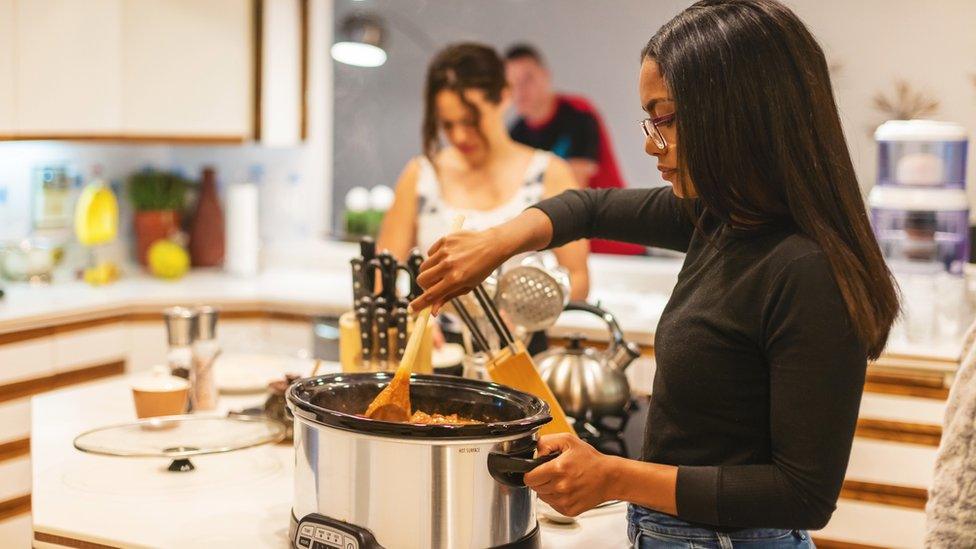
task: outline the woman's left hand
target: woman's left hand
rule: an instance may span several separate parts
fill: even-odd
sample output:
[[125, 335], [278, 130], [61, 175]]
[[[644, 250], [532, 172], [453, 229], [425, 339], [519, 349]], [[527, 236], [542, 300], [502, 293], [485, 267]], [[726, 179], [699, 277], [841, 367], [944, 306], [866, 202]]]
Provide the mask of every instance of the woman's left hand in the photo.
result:
[[525, 484], [536, 492], [540, 498], [561, 514], [572, 517], [588, 510], [612, 498], [608, 495], [614, 471], [614, 458], [599, 452], [589, 444], [570, 434], [543, 435], [538, 444], [538, 455], [545, 455], [555, 452], [561, 452], [560, 456], [532, 470], [524, 476]]

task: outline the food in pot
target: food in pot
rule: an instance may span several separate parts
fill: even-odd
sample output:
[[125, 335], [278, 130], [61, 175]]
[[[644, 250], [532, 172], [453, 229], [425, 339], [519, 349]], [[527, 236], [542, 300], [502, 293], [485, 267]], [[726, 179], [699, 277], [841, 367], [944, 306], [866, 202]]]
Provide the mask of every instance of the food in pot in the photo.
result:
[[460, 417], [457, 413], [445, 415], [436, 413], [432, 414], [428, 414], [417, 409], [410, 418], [409, 423], [422, 424], [448, 424], [452, 425], [479, 424], [483, 422], [468, 418]]

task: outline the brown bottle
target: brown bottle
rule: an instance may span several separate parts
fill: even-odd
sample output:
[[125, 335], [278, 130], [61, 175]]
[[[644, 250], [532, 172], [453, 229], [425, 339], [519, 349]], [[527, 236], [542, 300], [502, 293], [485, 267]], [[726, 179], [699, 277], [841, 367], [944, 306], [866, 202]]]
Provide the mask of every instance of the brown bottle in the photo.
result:
[[192, 265], [196, 267], [218, 267], [223, 264], [225, 244], [224, 218], [217, 193], [215, 170], [211, 167], [204, 167], [202, 174], [201, 187], [196, 209], [190, 229], [190, 241], [189, 248]]

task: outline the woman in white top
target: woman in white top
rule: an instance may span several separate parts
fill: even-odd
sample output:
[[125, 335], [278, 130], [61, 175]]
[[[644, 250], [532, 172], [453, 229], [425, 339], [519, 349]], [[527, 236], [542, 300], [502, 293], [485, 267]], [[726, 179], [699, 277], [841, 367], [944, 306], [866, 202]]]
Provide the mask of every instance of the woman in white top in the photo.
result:
[[[465, 230], [483, 230], [513, 218], [537, 201], [577, 186], [568, 165], [556, 156], [517, 143], [509, 137], [504, 118], [510, 100], [503, 63], [492, 48], [475, 43], [463, 43], [447, 47], [436, 55], [428, 68], [425, 90], [425, 111], [423, 129], [424, 154], [409, 161], [398, 180], [394, 203], [386, 215], [378, 239], [378, 248], [387, 249], [402, 260], [414, 246], [426, 252], [433, 243], [448, 232], [452, 221], [458, 213], [465, 215]], [[578, 240], [554, 251], [556, 258], [570, 273], [571, 299], [584, 299], [588, 293], [587, 244]]]

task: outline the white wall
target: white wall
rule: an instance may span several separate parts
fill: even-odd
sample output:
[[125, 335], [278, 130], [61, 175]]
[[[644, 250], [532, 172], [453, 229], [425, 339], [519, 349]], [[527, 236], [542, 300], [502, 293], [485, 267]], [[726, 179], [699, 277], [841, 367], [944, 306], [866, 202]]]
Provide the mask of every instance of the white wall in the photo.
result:
[[[961, 123], [973, 132], [976, 128], [976, 36], [972, 29], [976, 18], [976, 2], [966, 0], [788, 0], [790, 4], [811, 29], [824, 48], [830, 63], [840, 63], [842, 67], [834, 78], [834, 87], [854, 162], [863, 188], [873, 186], [876, 175], [876, 147], [870, 132], [883, 120], [872, 104], [874, 95], [880, 92], [892, 96], [895, 80], [908, 80], [915, 89], [927, 92], [941, 102], [939, 113], [933, 118]], [[976, 162], [970, 145], [967, 179], [972, 203], [976, 203]]]

